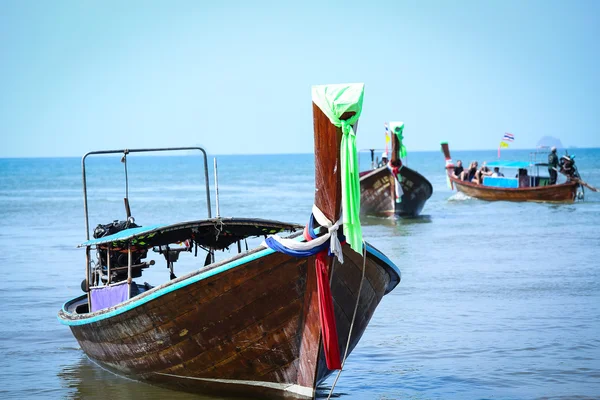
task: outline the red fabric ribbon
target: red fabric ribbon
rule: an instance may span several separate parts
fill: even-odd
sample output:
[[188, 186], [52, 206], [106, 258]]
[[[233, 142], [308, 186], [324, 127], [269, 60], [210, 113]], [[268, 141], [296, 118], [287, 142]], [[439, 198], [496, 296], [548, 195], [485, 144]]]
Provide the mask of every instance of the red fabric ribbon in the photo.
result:
[[327, 269], [327, 250], [323, 250], [317, 254], [315, 264], [317, 279], [317, 283], [319, 306], [319, 312], [323, 341], [323, 345], [327, 368], [331, 370], [341, 369], [341, 361], [339, 349], [339, 345], [334, 312], [333, 300], [329, 282], [329, 277]]
[[303, 236], [306, 241], [308, 242], [312, 240], [312, 239], [308, 231], [309, 228], [308, 223], [304, 228], [303, 232]]

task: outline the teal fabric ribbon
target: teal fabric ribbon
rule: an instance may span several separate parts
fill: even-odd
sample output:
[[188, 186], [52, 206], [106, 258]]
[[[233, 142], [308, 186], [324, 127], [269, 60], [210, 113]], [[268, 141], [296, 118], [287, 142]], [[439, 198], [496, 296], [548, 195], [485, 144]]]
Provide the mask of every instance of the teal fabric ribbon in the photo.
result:
[[396, 135], [398, 139], [399, 143], [399, 150], [398, 148], [400, 158], [405, 158], [407, 154], [407, 152], [406, 148], [403, 143], [403, 135], [404, 123], [402, 122], [390, 122], [390, 126], [392, 130]]
[[[344, 233], [347, 242], [354, 251], [362, 253], [363, 245], [362, 230], [360, 222], [360, 192], [359, 169], [355, 132], [353, 126], [358, 120], [361, 114], [364, 91], [364, 84], [341, 84], [339, 85], [331, 85], [313, 86], [312, 93], [313, 102], [318, 106], [329, 119], [331, 123], [337, 127], [341, 127], [342, 133], [340, 155], [342, 186], [342, 210]], [[345, 112], [355, 112], [353, 116], [347, 120], [339, 119]]]
[[396, 135], [399, 141], [399, 154], [401, 158], [405, 158], [407, 154], [407, 152], [406, 148], [403, 143], [403, 136], [402, 132], [397, 132]]
[[360, 191], [359, 168], [356, 144], [356, 135], [352, 126], [354, 122], [358, 120], [358, 114], [346, 121], [342, 121], [341, 157], [342, 191], [344, 194], [342, 201], [343, 209], [342, 207], [344, 229], [344, 233], [347, 241], [353, 250], [360, 253], [362, 252], [362, 230], [360, 222]]

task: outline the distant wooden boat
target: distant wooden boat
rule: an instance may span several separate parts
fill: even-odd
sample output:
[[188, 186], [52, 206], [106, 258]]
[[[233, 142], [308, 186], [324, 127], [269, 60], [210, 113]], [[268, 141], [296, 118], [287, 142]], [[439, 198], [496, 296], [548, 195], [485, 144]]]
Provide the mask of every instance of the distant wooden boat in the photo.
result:
[[[398, 216], [403, 217], [414, 217], [420, 214], [427, 200], [431, 197], [433, 190], [431, 183], [421, 174], [403, 164], [399, 153], [402, 145], [397, 135], [392, 132], [391, 139], [392, 157], [389, 163], [371, 170], [361, 172], [360, 176], [361, 194], [361, 215], [384, 217]], [[373, 150], [370, 155], [373, 159]]]
[[447, 143], [442, 143], [442, 150], [446, 159], [446, 170], [450, 185], [467, 196], [483, 200], [492, 201], [535, 202], [573, 203], [577, 198], [579, 184], [577, 180], [573, 180], [560, 184], [548, 185], [548, 178], [540, 176], [536, 165], [526, 162], [488, 162], [488, 167], [511, 168], [516, 170], [525, 171], [529, 170], [527, 174], [520, 177], [506, 178], [485, 177], [483, 183], [479, 184], [458, 179], [453, 174], [454, 168]]
[[[326, 255], [328, 250], [335, 251], [337, 225], [322, 221], [339, 221], [343, 199], [341, 171], [346, 161], [340, 159], [340, 143], [343, 133], [358, 107], [339, 114], [340, 129], [326, 115], [340, 110], [322, 110], [323, 104], [313, 96], [316, 180], [314, 218], [329, 230], [312, 223], [301, 233], [292, 234], [290, 240], [268, 237], [265, 244], [248, 251], [241, 251], [240, 242], [247, 238], [300, 229], [299, 225], [270, 220], [211, 217], [206, 155], [203, 151], [207, 195], [208, 219], [165, 225], [135, 226], [131, 218], [121, 226], [105, 225], [96, 230], [98, 236], [90, 240], [85, 183], [85, 155], [83, 159], [87, 239], [82, 245], [86, 250], [86, 294], [66, 302], [58, 314], [60, 322], [69, 326], [84, 352], [99, 365], [118, 374], [176, 390], [232, 396], [250, 396], [269, 399], [290, 398], [313, 399], [317, 386], [339, 365], [358, 343], [383, 295], [390, 292], [400, 282], [400, 271], [388, 258], [369, 244], [364, 243], [364, 253], [357, 253], [347, 243], [341, 246], [343, 264]], [[171, 271], [171, 279], [156, 287], [136, 284], [133, 279], [154, 263], [143, 261], [150, 248], [163, 254]], [[199, 249], [208, 250], [206, 262], [195, 271], [176, 279], [172, 265], [180, 256], [197, 254]], [[325, 94], [335, 92], [357, 102], [362, 100], [362, 85], [334, 85], [313, 89]], [[215, 263], [213, 252], [238, 244], [239, 255]], [[304, 249], [322, 241], [315, 255], [296, 254], [288, 245], [292, 242]], [[98, 152], [92, 154], [120, 153], [126, 156], [147, 149]], [[93, 248], [99, 255], [97, 262], [90, 262]], [[274, 247], [273, 241], [285, 246], [283, 250]], [[329, 273], [332, 277], [329, 296]]]

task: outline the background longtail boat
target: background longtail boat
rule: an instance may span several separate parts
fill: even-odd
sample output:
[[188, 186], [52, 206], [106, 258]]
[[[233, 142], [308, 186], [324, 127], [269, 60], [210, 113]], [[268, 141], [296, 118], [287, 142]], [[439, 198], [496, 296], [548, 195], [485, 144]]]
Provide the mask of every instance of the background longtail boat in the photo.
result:
[[427, 200], [431, 197], [433, 190], [431, 183], [420, 173], [402, 164], [401, 151], [403, 145], [393, 128], [397, 128], [402, 136], [403, 125], [391, 123], [392, 127], [391, 140], [391, 158], [389, 164], [367, 171], [362, 171], [360, 180], [361, 188], [361, 215], [384, 217], [396, 216], [405, 217], [414, 217], [420, 214]]
[[[551, 185], [539, 186], [518, 187], [512, 188], [488, 186], [462, 180], [454, 176], [454, 165], [450, 153], [449, 147], [447, 143], [442, 143], [441, 147], [445, 158], [447, 177], [450, 186], [470, 197], [490, 201], [538, 202], [567, 203], [573, 203], [577, 198], [577, 194], [579, 183], [577, 180], [568, 180], [564, 183]], [[489, 163], [487, 164], [493, 167], [494, 163]]]
[[[359, 243], [365, 252], [354, 251], [348, 243], [342, 243], [343, 264], [326, 252], [338, 236], [334, 226], [307, 226], [304, 237], [293, 233], [290, 240], [304, 247], [325, 237], [326, 247], [315, 255], [291, 255], [264, 245], [215, 263], [209, 256], [204, 267], [155, 287], [135, 284], [132, 271], [144, 264], [137, 257], [129, 256], [126, 281], [110, 282], [110, 271], [105, 280], [93, 278], [95, 272], [91, 270], [90, 251], [95, 248], [110, 260], [112, 253], [144, 255], [148, 248], [186, 242], [190, 252], [199, 247], [213, 252], [250, 237], [298, 229], [299, 225], [259, 219], [210, 218], [210, 209], [208, 219], [167, 225], [128, 228], [116, 233], [86, 241], [86, 286], [90, 292], [66, 302], [58, 314], [59, 321], [68, 326], [83, 350], [94, 362], [118, 374], [168, 388], [199, 393], [214, 393], [223, 396], [253, 396], [265, 399], [293, 398], [313, 399], [318, 384], [331, 374], [330, 364], [340, 367], [360, 339], [383, 296], [393, 290], [400, 280], [400, 271], [387, 257], [367, 243]], [[336, 127], [331, 120], [351, 118], [360, 111], [363, 89], [361, 85], [335, 85], [313, 88], [313, 101], [315, 89], [327, 95], [345, 98], [348, 111], [324, 110], [313, 102], [315, 148], [315, 207], [331, 222], [339, 221], [343, 200], [341, 171], [348, 161], [340, 158], [340, 144], [345, 129], [348, 144], [348, 126]], [[102, 291], [118, 291], [120, 287], [128, 287], [129, 297], [99, 310], [96, 302]], [[330, 298], [323, 297], [316, 268], [325, 253], [324, 273], [331, 277]], [[334, 321], [327, 320], [326, 304], [332, 306]], [[167, 263], [176, 260], [172, 250], [166, 249]], [[324, 345], [334, 343], [338, 344], [334, 352], [324, 350]], [[349, 175], [358, 181], [358, 171], [350, 171]], [[337, 339], [333, 342], [324, 337], [324, 333]], [[265, 242], [269, 243], [280, 238], [268, 237]], [[109, 261], [103, 270], [112, 269]], [[124, 156], [138, 150], [127, 150]], [[339, 359], [330, 359], [337, 352]]]

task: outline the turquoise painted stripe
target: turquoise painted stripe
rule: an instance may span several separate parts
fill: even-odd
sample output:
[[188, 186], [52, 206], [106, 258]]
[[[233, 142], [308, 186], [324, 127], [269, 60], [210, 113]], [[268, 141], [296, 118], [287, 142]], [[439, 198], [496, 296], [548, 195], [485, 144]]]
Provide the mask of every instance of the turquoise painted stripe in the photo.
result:
[[[72, 320], [65, 320], [57, 317], [60, 323], [69, 326], [79, 326], [93, 323], [119, 315], [142, 305], [162, 296], [192, 284], [237, 267], [274, 253], [274, 250], [268, 248], [255, 253], [241, 258], [221, 266], [166, 287], [123, 306], [105, 313], [84, 319]], [[368, 244], [367, 245], [367, 252], [378, 258], [390, 267], [398, 276], [398, 283], [400, 279], [400, 271], [396, 265], [386, 256]], [[67, 313], [66, 308], [67, 301], [63, 306], [63, 312]], [[393, 289], [393, 287], [386, 291], [386, 293]]]
[[[221, 266], [166, 287], [130, 303], [106, 313], [105, 313], [88, 318], [79, 320], [65, 320], [58, 317], [59, 321], [63, 324], [69, 326], [76, 326], [89, 324], [113, 317], [145, 304], [159, 297], [197, 282], [247, 263], [274, 253], [272, 249], [268, 248]], [[64, 305], [62, 310], [66, 312]]]
[[392, 276], [390, 283], [386, 289], [384, 295], [389, 293], [400, 283], [401, 277], [401, 272], [399, 268], [386, 256], [382, 253], [367, 243], [367, 252], [373, 256], [377, 257], [391, 269], [391, 272], [395, 273], [398, 278], [394, 280]]
[[367, 243], [367, 252], [377, 257], [378, 258], [390, 267], [397, 275], [400, 281], [401, 276], [401, 272], [399, 268], [386, 256], [378, 250], [373, 247]]
[[169, 226], [164, 224], [157, 224], [141, 227], [131, 228], [123, 230], [114, 234], [95, 239], [89, 240], [79, 245], [79, 247], [84, 247], [93, 245], [98, 244], [104, 244], [113, 242], [118, 241], [122, 241], [130, 239], [138, 235], [145, 233], [149, 233], [155, 230]]

